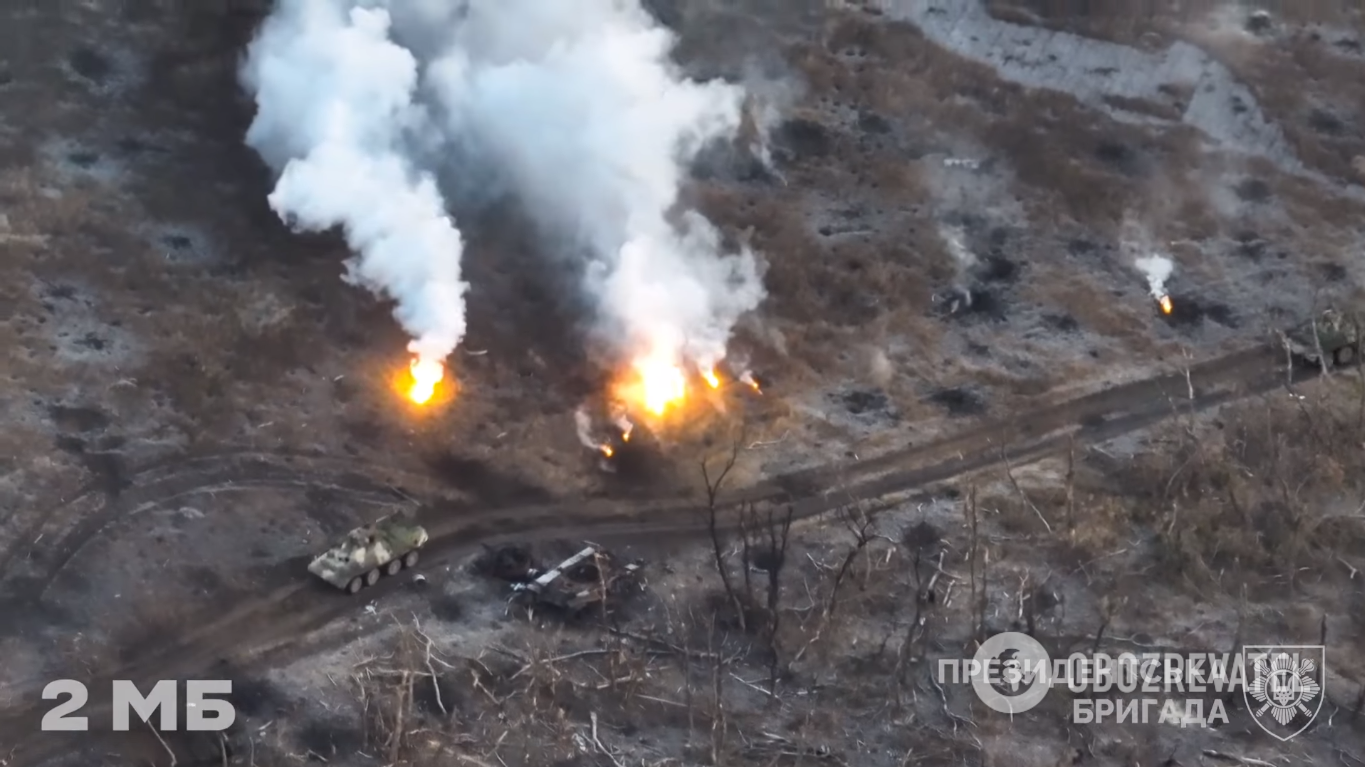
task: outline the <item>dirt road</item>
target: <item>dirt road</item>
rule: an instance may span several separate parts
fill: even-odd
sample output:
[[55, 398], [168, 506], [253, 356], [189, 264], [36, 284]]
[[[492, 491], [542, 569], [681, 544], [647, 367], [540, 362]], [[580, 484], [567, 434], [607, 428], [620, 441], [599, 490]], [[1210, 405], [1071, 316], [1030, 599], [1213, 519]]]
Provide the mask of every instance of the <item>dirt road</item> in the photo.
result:
[[[836, 509], [852, 498], [871, 499], [902, 494], [1008, 461], [1018, 465], [1079, 444], [1094, 443], [1153, 425], [1177, 413], [1203, 410], [1285, 385], [1282, 355], [1270, 347], [1259, 347], [1192, 366], [1189, 371], [1134, 382], [971, 430], [958, 436], [864, 460], [810, 470], [727, 494], [717, 510], [723, 527], [734, 528], [743, 503], [792, 505], [797, 518], [808, 518]], [[225, 661], [237, 669], [272, 664], [322, 648], [302, 641], [311, 633], [360, 608], [360, 601], [348, 599], [307, 577], [299, 561], [280, 563], [270, 577], [277, 589], [236, 606], [215, 605], [181, 634], [159, 645], [139, 649], [128, 664], [91, 683], [92, 701], [82, 713], [91, 716], [93, 731], [107, 730], [107, 706], [95, 691], [109, 689], [108, 678], [134, 679], [141, 685], [152, 680], [192, 678]], [[704, 533], [708, 514], [696, 500], [664, 499], [652, 502], [575, 502], [451, 513], [439, 500], [428, 509], [423, 520], [433, 534], [421, 567], [444, 564], [481, 543], [574, 536], [650, 536]], [[32, 690], [33, 705], [0, 718], [0, 744], [13, 744], [15, 764], [31, 765], [89, 743], [90, 734], [40, 733], [39, 720], [54, 704], [40, 700], [40, 690]], [[58, 568], [110, 520], [80, 523], [57, 546], [60, 554], [49, 560], [49, 569]], [[398, 585], [397, 581], [380, 581], [371, 597], [378, 598]], [[259, 463], [252, 470], [262, 482], [270, 480]], [[340, 477], [318, 473], [314, 481], [340, 481]], [[1302, 371], [1294, 380], [1312, 378], [1314, 371]], [[300, 459], [285, 457], [281, 464], [297, 464]], [[383, 492], [378, 482], [366, 492]]]

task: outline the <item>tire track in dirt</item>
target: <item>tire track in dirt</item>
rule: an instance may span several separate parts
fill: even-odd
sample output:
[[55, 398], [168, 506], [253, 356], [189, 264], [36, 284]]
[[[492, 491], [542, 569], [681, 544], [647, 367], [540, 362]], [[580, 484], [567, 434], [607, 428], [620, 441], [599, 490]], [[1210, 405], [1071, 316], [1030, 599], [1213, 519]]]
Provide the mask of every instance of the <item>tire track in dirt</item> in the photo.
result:
[[[111, 526], [128, 517], [155, 508], [175, 498], [223, 488], [271, 483], [281, 486], [291, 484], [387, 497], [394, 503], [410, 502], [415, 495], [455, 500], [462, 496], [415, 472], [350, 458], [286, 451], [268, 452], [243, 448], [179, 459], [159, 461], [129, 475], [131, 486], [114, 498], [102, 493], [100, 482], [91, 483], [56, 506], [52, 506], [13, 542], [0, 566], [8, 566], [1, 577], [7, 600], [31, 599], [88, 544]], [[95, 502], [101, 506], [82, 514], [71, 514]], [[27, 548], [30, 554], [19, 561], [18, 553]], [[48, 540], [40, 549], [32, 544]]]
[[[15, 541], [0, 563], [10, 600], [30, 600], [42, 594], [47, 582], [68, 565], [84, 546], [121, 518], [153, 508], [179, 494], [188, 494], [210, 486], [262, 481], [270, 477], [340, 487], [351, 492], [394, 492], [396, 502], [404, 499], [395, 489], [421, 487], [421, 494], [449, 499], [453, 496], [428, 478], [410, 470], [382, 467], [356, 459], [303, 452], [241, 449], [155, 462], [127, 476], [132, 485], [115, 498], [103, 494], [101, 482], [89, 482], [74, 495], [49, 510]], [[991, 422], [952, 437], [866, 459], [797, 471], [742, 490], [740, 498], [753, 502], [811, 495], [831, 486], [864, 481], [881, 472], [904, 469], [907, 462], [939, 455], [973, 450], [992, 434], [1002, 444], [1074, 423], [1101, 418], [1125, 404], [1160, 394], [1172, 400], [1199, 379], [1205, 385], [1236, 379], [1263, 362], [1263, 348], [1253, 348], [1191, 366], [1189, 379], [1182, 373], [1169, 374], [1113, 387], [1035, 411], [1029, 416]], [[104, 505], [95, 513], [81, 516], [67, 533], [49, 536], [46, 531], [68, 523], [62, 511], [100, 497]], [[16, 575], [7, 568], [24, 542], [43, 538], [51, 541], [41, 549], [33, 549], [25, 562], [30, 572]], [[567, 501], [554, 506], [567, 511], [583, 502]], [[381, 482], [373, 478], [376, 470], [390, 474], [390, 480]], [[181, 482], [187, 482], [185, 489], [167, 489]], [[515, 509], [505, 508], [502, 513], [515, 514]]]
[[[1113, 389], [1033, 412], [1008, 430], [1001, 423], [896, 455], [942, 453], [945, 445], [956, 449], [956, 457], [915, 468], [899, 468], [886, 457], [867, 462], [874, 469], [833, 489], [796, 498], [752, 488], [727, 496], [720, 511], [722, 528], [734, 529], [741, 505], [760, 501], [790, 503], [797, 518], [812, 518], [842, 506], [850, 496], [865, 499], [897, 495], [1007, 462], [1025, 463], [1065, 450], [1069, 445], [1099, 442], [1155, 425], [1178, 413], [1204, 410], [1284, 386], [1285, 372], [1264, 364], [1277, 358], [1268, 346], [1190, 367], [1190, 371], [1128, 384]], [[310, 640], [308, 635], [358, 608], [358, 603], [294, 572], [296, 563], [281, 563], [270, 576], [286, 583], [271, 593], [224, 611], [220, 609], [164, 646], [151, 649], [100, 680], [106, 690], [108, 678], [125, 678], [143, 683], [154, 679], [179, 678], [230, 660], [237, 670], [280, 662], [331, 647], [346, 636]], [[574, 536], [618, 536], [628, 538], [705, 534], [706, 510], [695, 503], [672, 501], [622, 503], [599, 502], [488, 509], [477, 515], [445, 515], [435, 508], [426, 520], [433, 534], [421, 567], [444, 564], [477, 544]], [[32, 742], [45, 706], [37, 705], [0, 718], [0, 742], [31, 743], [24, 763], [56, 754], [73, 745], [45, 732]], [[371, 589], [378, 598], [398, 586], [397, 581], [386, 580]], [[1294, 381], [1311, 380], [1317, 371], [1300, 371]], [[1032, 436], [1012, 444], [1005, 440], [1026, 433]], [[1128, 405], [1128, 412], [1117, 412], [1116, 403]], [[92, 701], [96, 713], [108, 708]]]
[[[302, 451], [279, 450], [271, 451], [244, 447], [187, 455], [175, 455], [150, 462], [124, 475], [130, 485], [116, 496], [108, 495], [104, 480], [92, 480], [59, 499], [56, 503], [38, 506], [28, 515], [33, 519], [11, 538], [7, 546], [0, 550], [0, 573], [8, 573], [20, 553], [41, 539], [56, 541], [58, 546], [69, 546], [82, 537], [95, 534], [127, 505], [145, 503], [144, 498], [165, 484], [196, 477], [224, 473], [220, 479], [204, 481], [230, 482], [235, 478], [231, 473], [238, 464], [266, 462], [279, 466], [332, 463], [341, 475], [351, 474], [350, 480], [358, 479], [374, 487], [378, 481], [364, 475], [376, 473], [376, 468], [407, 480], [403, 485], [389, 483], [385, 486], [434, 485], [431, 480], [412, 471], [390, 467], [376, 467], [372, 462]], [[89, 504], [100, 504], [94, 512], [97, 518], [86, 522], [82, 513], [76, 529], [66, 533], [56, 532], [70, 523], [71, 511]], [[239, 476], [244, 479], [252, 476], [249, 467]]]

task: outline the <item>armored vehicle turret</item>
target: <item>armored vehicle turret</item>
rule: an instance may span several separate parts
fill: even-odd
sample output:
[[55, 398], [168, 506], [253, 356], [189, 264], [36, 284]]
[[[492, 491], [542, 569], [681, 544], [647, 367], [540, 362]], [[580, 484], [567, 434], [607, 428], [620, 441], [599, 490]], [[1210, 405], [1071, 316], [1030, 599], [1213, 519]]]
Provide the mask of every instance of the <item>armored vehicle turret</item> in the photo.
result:
[[333, 546], [316, 557], [308, 566], [309, 571], [331, 585], [353, 594], [368, 586], [373, 586], [383, 574], [393, 576], [403, 569], [413, 567], [418, 562], [418, 551], [428, 540], [428, 532], [401, 513], [396, 513], [350, 531]]
[[1338, 367], [1349, 365], [1355, 361], [1360, 349], [1360, 329], [1357, 318], [1335, 309], [1326, 309], [1315, 320], [1306, 322], [1281, 334], [1284, 344], [1290, 353], [1306, 364], [1316, 367], [1323, 365]]

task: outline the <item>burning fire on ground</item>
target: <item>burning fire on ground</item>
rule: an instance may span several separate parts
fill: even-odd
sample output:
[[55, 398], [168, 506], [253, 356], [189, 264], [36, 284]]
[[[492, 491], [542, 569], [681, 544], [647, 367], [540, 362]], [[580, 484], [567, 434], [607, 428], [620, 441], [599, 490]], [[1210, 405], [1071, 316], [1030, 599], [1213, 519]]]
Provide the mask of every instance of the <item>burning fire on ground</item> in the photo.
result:
[[[689, 371], [684, 365], [658, 354], [637, 358], [612, 388], [612, 411], [609, 419], [616, 430], [615, 437], [604, 441], [595, 437], [591, 418], [584, 408], [575, 413], [579, 438], [582, 443], [600, 453], [603, 458], [611, 459], [617, 456], [623, 446], [630, 442], [635, 426], [632, 415], [657, 422], [684, 409], [695, 391], [722, 391], [727, 385], [726, 373], [716, 369], [697, 369]], [[745, 371], [733, 380], [757, 394], [764, 393], [751, 372]]]
[[394, 386], [409, 402], [419, 407], [426, 407], [439, 399], [438, 395], [447, 387], [445, 363], [438, 359], [425, 358], [418, 356], [411, 361], [406, 370], [396, 376]]
[[1168, 258], [1157, 254], [1135, 260], [1135, 265], [1147, 277], [1150, 294], [1158, 303], [1164, 316], [1172, 314], [1174, 308], [1172, 300], [1164, 285], [1174, 271], [1174, 262]]

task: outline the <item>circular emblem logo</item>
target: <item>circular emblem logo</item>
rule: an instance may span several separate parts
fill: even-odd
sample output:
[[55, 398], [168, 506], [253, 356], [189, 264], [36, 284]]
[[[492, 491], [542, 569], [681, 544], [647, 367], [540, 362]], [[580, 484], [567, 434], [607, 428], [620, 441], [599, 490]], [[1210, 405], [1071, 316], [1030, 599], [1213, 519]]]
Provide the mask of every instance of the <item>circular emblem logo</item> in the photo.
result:
[[992, 636], [984, 642], [975, 654], [977, 673], [973, 675], [972, 684], [977, 696], [991, 709], [1011, 715], [1028, 711], [1040, 703], [1051, 687], [1051, 659], [1043, 645], [1025, 633], [1007, 632]]

